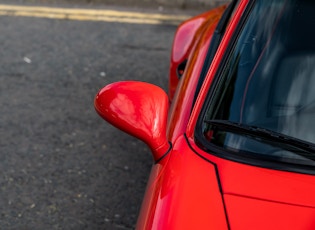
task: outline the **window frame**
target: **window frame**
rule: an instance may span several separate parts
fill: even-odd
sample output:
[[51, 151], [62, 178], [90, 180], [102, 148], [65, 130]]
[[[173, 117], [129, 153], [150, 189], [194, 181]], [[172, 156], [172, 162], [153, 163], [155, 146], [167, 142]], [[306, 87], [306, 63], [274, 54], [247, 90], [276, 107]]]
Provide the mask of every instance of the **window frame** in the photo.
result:
[[289, 163], [272, 161], [259, 157], [251, 157], [239, 155], [235, 153], [214, 144], [213, 144], [207, 140], [203, 132], [203, 126], [206, 113], [210, 105], [214, 101], [215, 93], [222, 78], [223, 71], [226, 71], [227, 64], [231, 56], [231, 51], [234, 50], [240, 35], [250, 15], [255, 4], [256, 0], [251, 0], [248, 4], [241, 19], [239, 24], [233, 33], [232, 38], [224, 54], [219, 67], [216, 73], [208, 93], [207, 94], [198, 118], [197, 121], [194, 134], [194, 139], [198, 147], [210, 154], [218, 157], [237, 162], [243, 163], [249, 165], [278, 170], [285, 171], [302, 173], [307, 174], [315, 175], [314, 167], [305, 165], [298, 165]]

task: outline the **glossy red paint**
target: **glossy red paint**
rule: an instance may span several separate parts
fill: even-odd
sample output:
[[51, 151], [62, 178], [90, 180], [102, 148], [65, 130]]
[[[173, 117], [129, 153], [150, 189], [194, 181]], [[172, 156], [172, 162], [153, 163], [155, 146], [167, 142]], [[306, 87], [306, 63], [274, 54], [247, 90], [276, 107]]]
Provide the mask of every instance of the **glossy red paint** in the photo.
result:
[[[169, 80], [169, 97], [172, 102], [179, 80], [178, 71], [177, 71], [180, 64], [190, 59], [189, 56], [193, 53], [196, 57], [196, 51], [198, 51], [198, 48], [196, 48], [197, 42], [201, 39], [203, 39], [199, 37], [204, 36], [204, 33], [209, 33], [204, 30], [212, 30], [211, 34], [212, 34], [215, 26], [220, 18], [223, 12], [226, 8], [226, 5], [219, 7], [212, 10], [203, 14], [196, 16], [182, 23], [178, 28], [175, 34], [171, 54], [171, 58]], [[206, 41], [208, 44], [209, 40]]]
[[[226, 8], [226, 4], [195, 18], [187, 24], [185, 23], [179, 28], [174, 41], [175, 48], [183, 43], [181, 38], [185, 36], [186, 27], [192, 24], [196, 21], [203, 21], [203, 24], [199, 26], [193, 37], [194, 41], [193, 47], [190, 46], [189, 52], [184, 53], [184, 58], [188, 59], [187, 65], [184, 73], [177, 87], [177, 90], [169, 113], [169, 117], [167, 134], [168, 138], [171, 142], [184, 133], [189, 119], [197, 84], [210, 44], [213, 33], [220, 18]], [[176, 52], [173, 50], [170, 74], [170, 79], [171, 85], [175, 85], [175, 74], [176, 68], [179, 62], [176, 62]]]
[[94, 104], [97, 112], [107, 121], [118, 128], [144, 141], [151, 148], [153, 155], [155, 161], [159, 160], [168, 150], [170, 146], [166, 137], [166, 127], [168, 108], [168, 98], [165, 92], [160, 88], [151, 84], [142, 82], [126, 81], [124, 82], [117, 82], [106, 86], [96, 96]]
[[[315, 191], [315, 183], [313, 175], [302, 174], [263, 168], [235, 162], [217, 157], [201, 150], [195, 143], [193, 139], [189, 139], [190, 146], [194, 149], [197, 154], [216, 165], [226, 208], [227, 216], [231, 229], [314, 229], [315, 223], [315, 199], [313, 195]], [[306, 224], [306, 226], [302, 226], [301, 223]]]
[[218, 229], [223, 230], [228, 228], [217, 177], [216, 170], [214, 165], [206, 161], [191, 151], [184, 137], [182, 137], [177, 140], [171, 153], [159, 163], [153, 166], [145, 197], [137, 225], [137, 229], [161, 229], [165, 230], [176, 229], [206, 229]]
[[214, 77], [218, 69], [226, 50], [228, 46], [232, 36], [249, 1], [247, 0], [241, 0], [237, 8], [234, 16], [228, 26], [220, 44], [213, 60], [211, 64], [205, 80], [203, 84], [191, 114], [190, 119], [187, 126], [186, 134], [190, 137], [194, 136], [194, 131], [198, 117], [198, 115], [203, 105], [208, 92]]
[[[195, 126], [206, 96], [233, 34], [249, 2], [248, 0], [241, 0], [235, 13], [231, 20], [211, 65], [206, 78], [195, 105], [192, 104], [197, 82], [210, 42], [217, 20], [211, 12], [198, 16], [184, 24], [179, 29], [175, 38], [174, 47], [172, 56], [171, 81], [174, 76], [175, 67], [185, 58], [189, 59], [184, 75], [178, 86], [169, 115], [167, 127], [166, 120], [168, 109], [167, 95], [158, 88], [146, 83], [132, 82], [115, 83], [104, 88], [95, 99], [95, 107], [101, 116], [119, 128], [145, 141], [151, 148], [156, 162], [153, 166], [137, 224], [137, 229], [240, 229], [315, 229], [315, 181], [313, 175], [304, 174], [271, 169], [236, 162], [216, 156], [199, 148], [195, 142], [194, 135]], [[212, 24], [205, 27], [206, 17], [213, 19]], [[171, 142], [173, 146], [170, 150], [166, 140]], [[216, 11], [219, 18], [222, 14], [223, 10]], [[178, 82], [174, 80], [170, 86], [176, 86]]]
[[231, 38], [249, 1], [241, 1], [233, 19], [232, 19], [209, 70], [204, 84], [202, 88], [192, 113], [187, 127], [186, 134], [189, 138], [190, 146], [200, 155], [217, 166], [218, 174], [222, 188], [228, 221], [231, 229], [315, 229], [315, 201], [314, 197], [315, 189], [315, 181], [313, 175], [309, 175], [269, 169], [243, 164], [220, 158], [201, 150], [194, 142], [194, 132], [199, 113], [216, 72]]
[[284, 203], [272, 202], [257, 199], [253, 199], [246, 197], [242, 197], [230, 195], [225, 195], [226, 206], [229, 207], [227, 211], [229, 216], [229, 221], [232, 229], [250, 229], [265, 230], [294, 229], [298, 230], [300, 229], [313, 230], [315, 225], [315, 220], [314, 218], [315, 212], [313, 207], [294, 206], [289, 204]]

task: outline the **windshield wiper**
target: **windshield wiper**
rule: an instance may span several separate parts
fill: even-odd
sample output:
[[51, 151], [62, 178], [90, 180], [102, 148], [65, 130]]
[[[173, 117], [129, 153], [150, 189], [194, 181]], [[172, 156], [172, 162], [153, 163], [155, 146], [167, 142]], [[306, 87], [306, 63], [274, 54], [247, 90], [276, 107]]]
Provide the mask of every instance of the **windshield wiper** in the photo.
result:
[[206, 123], [213, 126], [218, 127], [227, 131], [250, 135], [249, 136], [262, 138], [273, 142], [281, 143], [298, 148], [302, 149], [309, 153], [314, 153], [315, 149], [315, 145], [313, 144], [296, 138], [283, 134], [260, 127], [247, 125], [226, 120], [205, 120]]

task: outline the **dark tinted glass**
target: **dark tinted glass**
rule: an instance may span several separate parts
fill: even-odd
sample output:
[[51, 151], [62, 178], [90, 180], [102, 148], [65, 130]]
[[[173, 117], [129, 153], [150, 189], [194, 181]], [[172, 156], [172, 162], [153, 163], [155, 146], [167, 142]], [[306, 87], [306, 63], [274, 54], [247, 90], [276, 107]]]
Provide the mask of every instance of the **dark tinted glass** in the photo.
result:
[[303, 153], [306, 151], [275, 141], [270, 142], [251, 135], [244, 135], [240, 132], [236, 133], [230, 130], [223, 130], [205, 121], [226, 121], [236, 124], [268, 130], [290, 137], [310, 145], [315, 144], [315, 30], [315, 1], [306, 1], [280, 0], [274, 1], [256, 0], [250, 14], [243, 27], [218, 81], [204, 117], [203, 130], [204, 135], [210, 143], [237, 152], [260, 154], [284, 161], [292, 159], [310, 165], [314, 165], [306, 155], [315, 155], [315, 153]]

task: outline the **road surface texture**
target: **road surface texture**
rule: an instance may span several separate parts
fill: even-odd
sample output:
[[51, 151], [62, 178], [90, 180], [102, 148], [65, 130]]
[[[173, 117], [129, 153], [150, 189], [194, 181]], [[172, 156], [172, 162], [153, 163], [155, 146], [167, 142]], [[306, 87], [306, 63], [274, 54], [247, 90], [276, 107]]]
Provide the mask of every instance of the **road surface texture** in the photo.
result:
[[83, 4], [87, 6], [94, 6], [98, 7], [103, 5], [107, 6], [109, 5], [113, 5], [117, 6], [118, 5], [122, 6], [146, 8], [154, 8], [161, 7], [176, 9], [184, 9], [188, 10], [193, 8], [196, 9], [203, 10], [210, 7], [214, 7], [225, 3], [232, 0], [1, 0], [1, 2], [11, 4], [14, 2], [20, 4], [59, 4], [57, 5], [64, 4], [81, 5]]
[[[99, 117], [94, 110], [93, 103], [95, 94], [106, 84], [122, 80], [139, 80], [157, 84], [166, 90], [171, 45], [176, 26], [165, 24], [140, 24], [109, 22], [67, 20], [27, 17], [1, 16], [0, 25], [0, 42], [1, 46], [0, 61], [0, 104], [1, 108], [0, 131], [0, 229], [40, 230], [45, 229], [134, 229], [152, 162], [148, 147], [141, 142], [113, 128]], [[8, 1], [0, 1], [1, 5]]]

